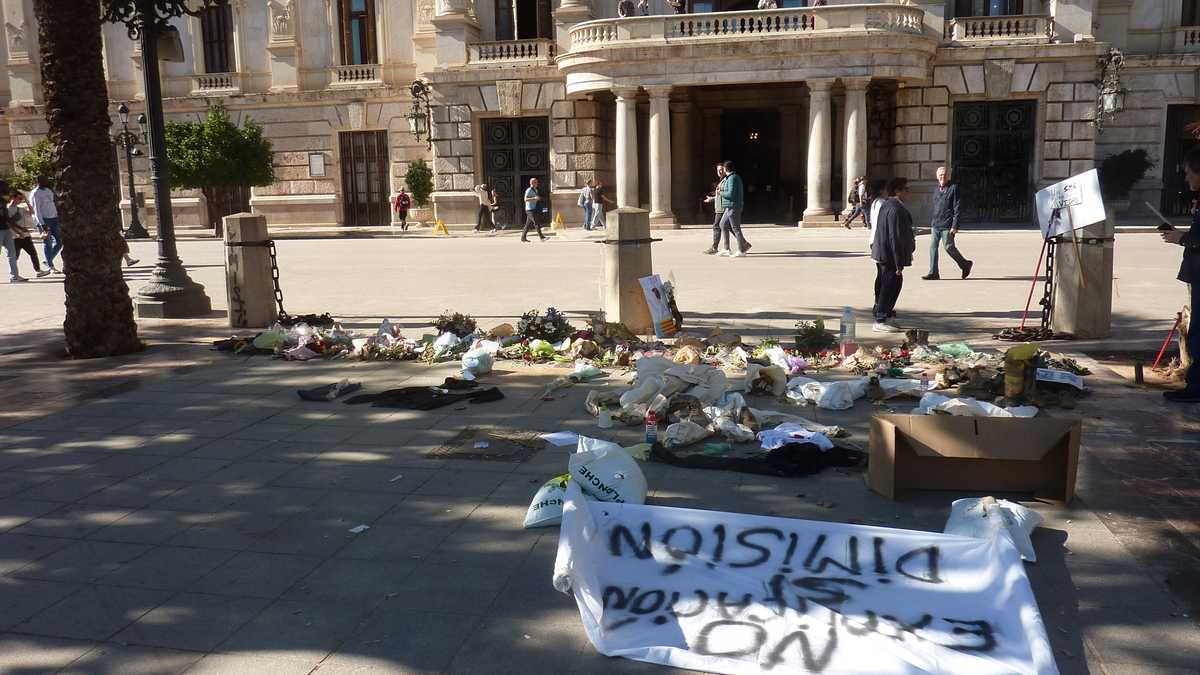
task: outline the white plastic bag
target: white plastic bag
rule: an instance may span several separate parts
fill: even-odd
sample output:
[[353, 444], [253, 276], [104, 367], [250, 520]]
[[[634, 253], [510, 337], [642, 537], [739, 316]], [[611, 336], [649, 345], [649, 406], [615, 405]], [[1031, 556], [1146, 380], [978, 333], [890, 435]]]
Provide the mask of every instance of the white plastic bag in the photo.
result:
[[464, 354], [461, 361], [462, 367], [462, 378], [468, 380], [474, 380], [477, 376], [491, 371], [494, 364], [494, 355], [499, 349], [499, 343], [485, 340], [475, 342], [473, 348]]
[[440, 335], [434, 342], [435, 357], [439, 357], [448, 352], [461, 343], [461, 339], [455, 333], [447, 332]]
[[708, 429], [690, 421], [682, 421], [668, 426], [664, 435], [663, 445], [668, 448], [678, 447], [693, 444], [708, 437], [712, 434]]
[[1043, 523], [1043, 515], [1023, 506], [1003, 499], [999, 500], [990, 497], [960, 499], [953, 502], [951, 512], [944, 530], [946, 534], [985, 539], [1001, 534], [1008, 537], [1026, 561], [1036, 562], [1036, 556], [1031, 540], [1032, 531]]
[[747, 392], [761, 392], [776, 396], [781, 396], [785, 393], [787, 385], [786, 368], [774, 365], [770, 366], [762, 366], [758, 364], [749, 364], [746, 369], [745, 386]]
[[556, 525], [560, 523], [567, 483], [570, 477], [568, 473], [554, 477], [543, 484], [535, 494], [525, 517], [523, 527], [527, 529]]
[[647, 492], [647, 484], [643, 473], [636, 461], [626, 450], [617, 444], [580, 435], [576, 453], [569, 458], [569, 474], [580, 486], [586, 495], [596, 500], [636, 504], [644, 504]]
[[920, 415], [928, 415], [941, 412], [956, 416], [1007, 418], [1031, 418], [1036, 416], [1040, 410], [1035, 406], [1023, 406], [1003, 408], [988, 402], [982, 402], [970, 397], [951, 398], [933, 393], [928, 393], [921, 397], [918, 407], [913, 410], [913, 414]]

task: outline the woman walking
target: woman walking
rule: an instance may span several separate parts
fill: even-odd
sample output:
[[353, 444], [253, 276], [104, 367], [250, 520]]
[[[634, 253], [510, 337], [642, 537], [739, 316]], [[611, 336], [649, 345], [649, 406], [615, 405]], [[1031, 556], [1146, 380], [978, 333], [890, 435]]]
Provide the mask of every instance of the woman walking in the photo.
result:
[[703, 199], [704, 203], [712, 203], [714, 207], [714, 215], [712, 241], [711, 247], [703, 252], [708, 255], [717, 255], [720, 246], [722, 251], [721, 255], [729, 256], [729, 230], [723, 226], [724, 206], [720, 196], [720, 192], [725, 176], [725, 170], [722, 163], [716, 163], [716, 173], [719, 181], [712, 184], [710, 194]]
[[851, 229], [851, 224], [856, 217], [860, 217], [865, 227], [872, 227], [867, 219], [866, 204], [867, 180], [866, 176], [859, 176], [854, 181], [847, 197], [848, 204], [852, 207], [843, 224], [846, 229]]
[[[52, 273], [49, 269], [43, 270], [40, 265], [38, 257], [27, 222], [30, 220], [28, 210], [24, 205], [24, 195], [20, 190], [12, 189], [10, 193], [10, 200], [7, 206], [7, 214], [8, 227], [12, 231], [14, 240], [13, 255], [11, 269], [16, 270], [16, 263], [22, 251], [26, 252], [31, 260], [37, 277], [42, 278]], [[27, 280], [15, 273], [9, 280], [18, 282]]]

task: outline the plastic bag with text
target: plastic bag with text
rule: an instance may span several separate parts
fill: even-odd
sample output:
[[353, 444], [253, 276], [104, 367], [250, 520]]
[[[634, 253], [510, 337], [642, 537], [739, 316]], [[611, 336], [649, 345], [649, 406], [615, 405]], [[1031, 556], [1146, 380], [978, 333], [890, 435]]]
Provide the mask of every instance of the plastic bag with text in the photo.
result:
[[581, 436], [578, 441], [577, 450], [569, 459], [569, 475], [578, 483], [585, 494], [595, 500], [638, 504], [644, 504], [647, 491], [647, 484], [643, 473], [636, 461], [624, 448], [612, 442]]
[[523, 527], [527, 529], [556, 525], [560, 522], [567, 483], [570, 477], [568, 473], [555, 477], [545, 482], [535, 494], [525, 517]]

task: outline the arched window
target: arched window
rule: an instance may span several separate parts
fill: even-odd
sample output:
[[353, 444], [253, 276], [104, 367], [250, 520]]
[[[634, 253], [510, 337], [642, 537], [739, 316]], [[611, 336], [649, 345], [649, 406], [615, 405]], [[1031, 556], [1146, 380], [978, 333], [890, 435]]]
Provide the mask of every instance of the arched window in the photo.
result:
[[341, 56], [343, 65], [373, 64], [378, 63], [376, 48], [375, 0], [339, 0], [339, 8], [341, 27]]

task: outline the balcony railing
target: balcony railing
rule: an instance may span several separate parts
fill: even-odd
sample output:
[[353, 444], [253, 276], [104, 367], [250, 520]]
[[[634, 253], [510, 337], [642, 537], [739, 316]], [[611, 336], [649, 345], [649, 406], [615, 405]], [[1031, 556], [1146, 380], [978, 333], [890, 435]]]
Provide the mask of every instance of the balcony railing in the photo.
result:
[[241, 91], [241, 79], [239, 73], [208, 73], [194, 75], [192, 79], [192, 95], [215, 94], [222, 94]]
[[351, 86], [376, 84], [380, 83], [379, 64], [355, 64], [353, 65], [339, 65], [331, 67], [331, 86]]
[[1054, 24], [1053, 17], [1046, 15], [1012, 15], [1008, 16], [970, 17], [953, 18], [946, 23], [946, 39], [952, 43], [966, 45], [981, 44], [1028, 43], [1049, 43], [1054, 37]]
[[490, 65], [517, 64], [552, 64], [555, 53], [555, 42], [549, 39], [528, 39], [524, 40], [472, 43], [468, 45], [468, 62], [472, 64]]
[[1176, 32], [1176, 51], [1200, 51], [1200, 26], [1179, 27]]
[[579, 24], [570, 30], [572, 52], [600, 49], [640, 41], [662, 42], [704, 40], [721, 41], [734, 40], [749, 40], [844, 31], [880, 31], [896, 33], [922, 34], [925, 12], [919, 7], [894, 4], [874, 5], [848, 5], [785, 9], [640, 17], [591, 21]]

